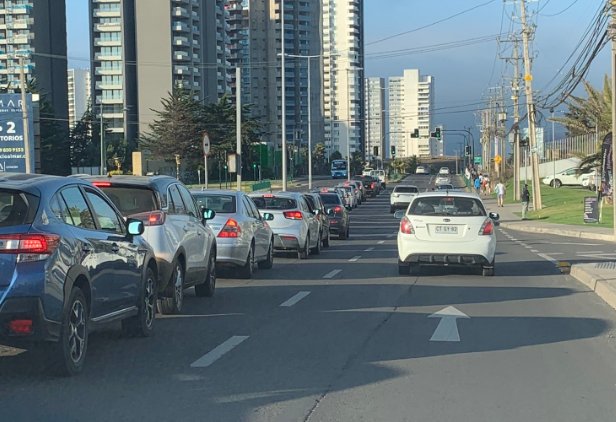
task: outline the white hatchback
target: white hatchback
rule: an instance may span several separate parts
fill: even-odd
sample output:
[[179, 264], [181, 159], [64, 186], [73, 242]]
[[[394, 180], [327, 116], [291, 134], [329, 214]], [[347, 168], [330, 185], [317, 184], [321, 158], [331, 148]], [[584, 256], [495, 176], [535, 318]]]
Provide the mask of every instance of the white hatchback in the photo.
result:
[[461, 192], [424, 192], [415, 196], [406, 211], [399, 211], [394, 215], [401, 220], [397, 238], [399, 275], [408, 275], [414, 268], [422, 265], [451, 266], [473, 266], [481, 269], [484, 276], [494, 275], [494, 264], [496, 245], [495, 227], [498, 223], [499, 216], [496, 212], [488, 214], [480, 198], [473, 193]]

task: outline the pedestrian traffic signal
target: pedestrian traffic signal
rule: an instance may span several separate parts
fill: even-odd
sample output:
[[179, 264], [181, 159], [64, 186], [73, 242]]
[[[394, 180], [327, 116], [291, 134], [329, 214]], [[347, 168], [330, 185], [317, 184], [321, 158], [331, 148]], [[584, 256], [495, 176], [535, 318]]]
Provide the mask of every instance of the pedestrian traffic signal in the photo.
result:
[[467, 156], [467, 157], [471, 155], [471, 147], [470, 145], [466, 145], [465, 148], [465, 156]]

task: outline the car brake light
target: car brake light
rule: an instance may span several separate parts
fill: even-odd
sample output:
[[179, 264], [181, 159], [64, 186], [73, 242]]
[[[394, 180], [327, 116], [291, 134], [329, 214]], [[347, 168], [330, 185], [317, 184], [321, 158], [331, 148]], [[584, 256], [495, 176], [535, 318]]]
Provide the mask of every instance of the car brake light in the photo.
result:
[[241, 233], [241, 229], [237, 221], [232, 218], [228, 219], [223, 228], [218, 235], [219, 238], [238, 238]]
[[19, 335], [28, 335], [32, 333], [33, 329], [33, 324], [32, 320], [22, 319], [17, 320], [13, 320], [9, 322], [8, 326], [9, 330], [12, 334]]
[[494, 225], [491, 219], [486, 219], [481, 228], [479, 232], [479, 235], [492, 235], [494, 230]]
[[342, 207], [338, 206], [337, 206], [333, 208], [333, 211], [336, 213], [342, 213], [343, 209]]
[[411, 222], [410, 221], [407, 217], [405, 217], [401, 220], [400, 227], [400, 232], [406, 234], [414, 234], [414, 229]]
[[274, 198], [274, 195], [272, 194], [265, 194], [264, 193], [263, 198]]
[[111, 182], [104, 182], [96, 181], [92, 183], [93, 186], [98, 187], [109, 187], [111, 186]]
[[8, 234], [6, 235], [0, 235], [0, 253], [11, 254], [50, 254], [55, 250], [58, 245], [60, 240], [60, 236], [56, 235], [28, 234]]
[[374, 182], [371, 183], [371, 188], [374, 189], [376, 188], [376, 183]]
[[283, 213], [285, 218], [295, 220], [301, 220], [303, 219], [303, 215], [301, 211], [287, 211]]
[[162, 211], [154, 211], [132, 215], [129, 217], [141, 220], [144, 224], [144, 226], [157, 226], [165, 224], [166, 214]]

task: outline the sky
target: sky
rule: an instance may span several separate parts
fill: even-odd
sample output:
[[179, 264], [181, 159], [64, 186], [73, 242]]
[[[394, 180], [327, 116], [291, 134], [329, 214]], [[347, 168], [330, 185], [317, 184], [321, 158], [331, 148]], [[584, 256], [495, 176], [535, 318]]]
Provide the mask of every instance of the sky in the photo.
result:
[[[515, 10], [513, 0], [364, 0], [365, 14], [365, 72], [368, 77], [385, 77], [401, 75], [405, 68], [418, 68], [422, 74], [434, 76], [435, 100], [433, 122], [451, 129], [471, 127], [476, 140], [479, 136], [477, 111], [487, 99], [491, 89], [501, 85], [502, 80], [507, 87], [511, 84], [512, 67], [497, 57], [500, 49], [506, 57], [511, 55], [511, 50], [506, 50], [506, 43], [499, 46], [496, 40], [498, 33], [505, 39], [511, 30], [519, 35], [519, 8]], [[533, 67], [533, 89], [539, 94], [549, 92], [554, 85], [547, 85], [551, 79], [569, 70], [570, 64], [563, 68], [567, 59], [574, 50], [598, 9], [606, 0], [528, 0], [529, 21], [536, 25], [536, 34], [532, 43]], [[69, 67], [88, 67], [89, 51], [88, 0], [66, 0], [67, 11]], [[587, 78], [594, 86], [601, 87], [605, 73], [610, 74], [609, 45], [604, 48], [593, 62]], [[378, 55], [389, 51], [425, 47], [429, 50], [439, 44], [465, 41], [477, 38], [492, 38], [484, 42], [433, 51], [416, 52], [402, 55], [397, 53], [385, 58]], [[446, 152], [451, 153], [463, 141], [462, 137], [450, 136], [446, 141]], [[557, 127], [557, 137], [564, 130]], [[510, 92], [505, 90], [505, 97], [510, 98]], [[560, 105], [557, 114], [566, 108]]]

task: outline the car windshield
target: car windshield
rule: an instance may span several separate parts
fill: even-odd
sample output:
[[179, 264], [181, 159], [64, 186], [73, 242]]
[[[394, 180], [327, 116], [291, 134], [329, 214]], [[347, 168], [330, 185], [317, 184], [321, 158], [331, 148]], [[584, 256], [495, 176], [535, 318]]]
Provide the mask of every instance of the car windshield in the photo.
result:
[[7, 227], [32, 223], [33, 218], [36, 211], [37, 205], [36, 197], [18, 191], [0, 190], [0, 227]]
[[100, 187], [116, 206], [124, 216], [126, 216], [159, 210], [158, 202], [154, 191], [146, 187], [131, 187], [112, 186], [108, 187]]
[[408, 211], [408, 215], [452, 216], [487, 216], [486, 211], [479, 199], [468, 197], [446, 196], [431, 196], [418, 198], [411, 203]]
[[453, 189], [453, 185], [448, 184], [444, 184], [442, 185], [437, 185], [437, 190], [451, 190]]
[[338, 195], [334, 194], [320, 194], [322, 200], [325, 205], [339, 205], [340, 203], [340, 199]]
[[288, 210], [297, 208], [297, 203], [294, 199], [285, 197], [265, 196], [259, 196], [257, 197], [252, 197], [253, 201], [259, 209], [274, 210]]
[[394, 188], [394, 192], [399, 193], [418, 193], [419, 191], [417, 187], [411, 186], [397, 186]]
[[236, 199], [234, 195], [210, 194], [205, 194], [199, 193], [197, 194], [193, 194], [198, 205], [212, 210], [218, 214], [231, 213], [236, 213]]

